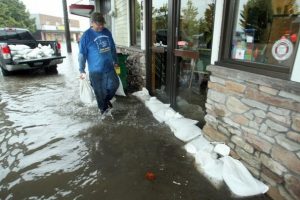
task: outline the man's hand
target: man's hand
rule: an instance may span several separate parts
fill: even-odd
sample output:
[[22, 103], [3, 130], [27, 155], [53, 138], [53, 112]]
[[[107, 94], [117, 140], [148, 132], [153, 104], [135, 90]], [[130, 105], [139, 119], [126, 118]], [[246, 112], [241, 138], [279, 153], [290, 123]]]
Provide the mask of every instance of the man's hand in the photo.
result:
[[86, 77], [86, 73], [81, 73], [80, 75], [80, 79], [85, 79]]

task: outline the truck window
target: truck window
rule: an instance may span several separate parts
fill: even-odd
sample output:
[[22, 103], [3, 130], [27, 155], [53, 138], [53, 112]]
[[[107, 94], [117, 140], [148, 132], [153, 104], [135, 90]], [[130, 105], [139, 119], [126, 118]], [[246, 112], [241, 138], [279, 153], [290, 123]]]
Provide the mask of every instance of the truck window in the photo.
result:
[[33, 36], [28, 31], [24, 30], [8, 29], [4, 29], [0, 30], [0, 40], [34, 40]]

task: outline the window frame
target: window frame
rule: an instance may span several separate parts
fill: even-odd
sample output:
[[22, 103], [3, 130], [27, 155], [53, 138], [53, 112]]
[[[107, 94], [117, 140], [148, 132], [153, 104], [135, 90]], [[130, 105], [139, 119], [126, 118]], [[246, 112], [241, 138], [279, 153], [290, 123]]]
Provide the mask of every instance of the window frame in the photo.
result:
[[[238, 0], [224, 0], [223, 15], [223, 19], [220, 40], [220, 51], [218, 59], [215, 64], [229, 68], [231, 68], [249, 72], [268, 76], [283, 79], [290, 80], [293, 68], [295, 63], [296, 57], [294, 58], [292, 66], [289, 68], [276, 65], [261, 63], [249, 62], [245, 62], [237, 60], [232, 59], [230, 56], [231, 47], [234, 24], [234, 19], [236, 11], [235, 9]], [[299, 44], [299, 40], [295, 47], [295, 51], [297, 51]]]
[[130, 44], [131, 46], [135, 46], [136, 44], [136, 31], [135, 26], [136, 28], [135, 15], [136, 14], [135, 7], [135, 0], [129, 0], [130, 16]]
[[136, 8], [135, 10], [136, 4], [136, 0], [129, 0], [130, 18], [129, 16], [130, 20], [130, 46], [136, 47], [137, 48], [141, 48], [141, 44], [138, 45], [137, 42], [137, 28], [136, 28], [137, 26], [135, 17], [137, 13], [136, 12]]

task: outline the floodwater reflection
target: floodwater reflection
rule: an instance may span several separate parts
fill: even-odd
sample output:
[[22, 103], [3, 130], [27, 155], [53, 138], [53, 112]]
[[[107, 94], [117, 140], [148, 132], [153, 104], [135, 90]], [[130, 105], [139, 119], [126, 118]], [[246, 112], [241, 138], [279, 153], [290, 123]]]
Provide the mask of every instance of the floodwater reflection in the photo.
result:
[[[52, 187], [55, 185], [68, 185], [63, 177], [73, 174], [76, 178], [78, 172], [83, 170], [87, 167], [89, 151], [84, 142], [79, 136], [80, 132], [96, 123], [94, 119], [98, 112], [96, 107], [86, 108], [78, 101], [78, 78], [75, 54], [67, 56], [63, 64], [58, 66], [59, 75], [47, 75], [42, 71], [18, 72], [14, 76], [4, 77], [0, 76], [0, 112], [1, 116], [0, 129], [0, 199], [18, 199], [22, 198], [39, 199], [64, 196], [72, 192], [72, 188], [60, 190], [60, 187]], [[95, 173], [88, 172], [94, 174], [90, 179], [95, 179]], [[89, 175], [84, 177], [89, 180]]]

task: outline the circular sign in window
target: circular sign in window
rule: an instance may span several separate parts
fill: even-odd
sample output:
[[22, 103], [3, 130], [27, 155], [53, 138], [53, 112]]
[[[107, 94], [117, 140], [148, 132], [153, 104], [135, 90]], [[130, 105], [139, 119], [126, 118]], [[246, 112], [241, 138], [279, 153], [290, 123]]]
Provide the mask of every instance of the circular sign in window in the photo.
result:
[[291, 41], [285, 38], [283, 39], [277, 40], [274, 44], [272, 48], [272, 54], [275, 59], [279, 61], [283, 61], [288, 59], [292, 54], [293, 50], [293, 45]]

